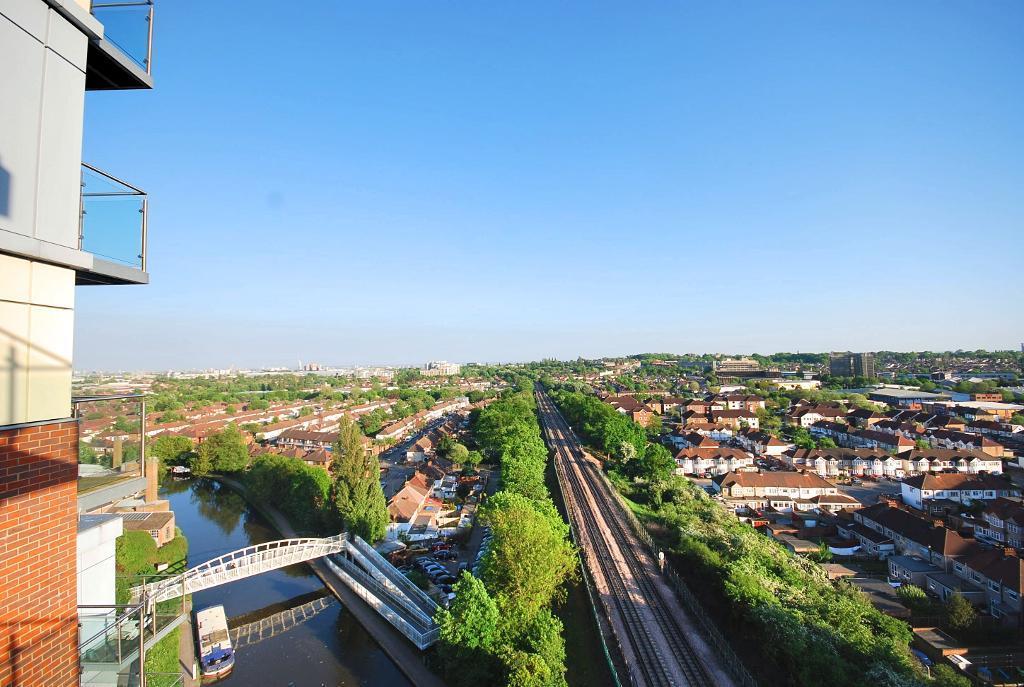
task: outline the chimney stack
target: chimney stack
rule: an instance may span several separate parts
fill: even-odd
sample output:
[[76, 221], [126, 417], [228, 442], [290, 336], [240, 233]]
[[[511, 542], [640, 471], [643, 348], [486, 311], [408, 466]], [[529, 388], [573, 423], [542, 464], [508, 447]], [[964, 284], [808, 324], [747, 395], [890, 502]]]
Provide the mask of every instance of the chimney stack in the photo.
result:
[[148, 457], [146, 461], [146, 478], [145, 501], [148, 505], [158, 500], [158, 482], [159, 462], [156, 457]]

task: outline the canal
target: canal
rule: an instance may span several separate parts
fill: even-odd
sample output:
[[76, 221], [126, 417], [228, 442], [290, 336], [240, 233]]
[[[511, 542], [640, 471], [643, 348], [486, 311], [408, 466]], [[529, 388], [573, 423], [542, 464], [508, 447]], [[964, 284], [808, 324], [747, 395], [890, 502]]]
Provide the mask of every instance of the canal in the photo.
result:
[[[386, 687], [410, 684], [397, 667], [338, 600], [330, 596], [330, 603], [307, 621], [253, 644], [239, 647], [233, 673], [217, 685], [318, 687], [353, 686]], [[178, 526], [189, 540], [188, 563], [192, 566], [228, 552], [282, 537], [237, 492], [208, 480], [165, 481], [160, 496], [169, 500]], [[307, 565], [302, 564], [268, 572], [197, 593], [193, 597], [193, 607], [197, 609], [218, 604], [223, 605], [231, 628], [309, 601], [325, 591], [323, 584]]]

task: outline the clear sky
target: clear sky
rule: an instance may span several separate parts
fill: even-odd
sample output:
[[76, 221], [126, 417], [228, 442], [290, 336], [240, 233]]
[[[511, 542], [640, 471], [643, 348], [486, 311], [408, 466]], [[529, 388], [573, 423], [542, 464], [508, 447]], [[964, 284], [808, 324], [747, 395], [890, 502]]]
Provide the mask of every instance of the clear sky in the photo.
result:
[[294, 364], [300, 359], [328, 364], [519, 360], [642, 352], [1016, 348], [1024, 338], [1024, 301], [1020, 281], [1024, 248], [1024, 1], [605, 2], [322, 2], [157, 0], [153, 92], [88, 93], [84, 159], [150, 192], [150, 286], [79, 287], [75, 366], [81, 369], [146, 369]]

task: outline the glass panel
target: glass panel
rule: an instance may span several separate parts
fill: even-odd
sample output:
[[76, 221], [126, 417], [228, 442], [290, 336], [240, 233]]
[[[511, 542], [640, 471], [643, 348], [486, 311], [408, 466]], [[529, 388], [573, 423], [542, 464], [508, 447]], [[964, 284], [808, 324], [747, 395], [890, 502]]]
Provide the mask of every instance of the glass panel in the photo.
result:
[[102, 663], [119, 664], [139, 648], [140, 616], [140, 608], [120, 607], [79, 607], [79, 652], [81, 661], [87, 663]]
[[141, 397], [101, 399], [93, 396], [85, 399], [73, 399], [75, 417], [79, 418], [79, 465], [78, 490], [80, 494], [107, 486], [122, 479], [142, 476], [144, 469], [140, 461], [144, 414]]
[[123, 53], [149, 74], [149, 26], [152, 19], [151, 11], [153, 3], [148, 2], [98, 2], [92, 4], [92, 14], [104, 25], [104, 38], [113, 44]]
[[99, 257], [139, 269], [143, 269], [143, 229], [145, 222], [145, 206], [146, 194], [88, 166], [82, 165], [82, 214], [81, 221], [82, 249]]

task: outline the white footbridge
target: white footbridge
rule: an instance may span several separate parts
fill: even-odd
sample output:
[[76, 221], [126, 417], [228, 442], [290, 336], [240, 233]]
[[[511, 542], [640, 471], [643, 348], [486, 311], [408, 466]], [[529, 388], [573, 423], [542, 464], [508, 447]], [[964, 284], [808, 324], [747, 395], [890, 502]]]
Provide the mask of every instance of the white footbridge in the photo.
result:
[[234, 551], [208, 561], [177, 575], [132, 588], [133, 604], [144, 600], [151, 605], [287, 566], [324, 558], [328, 568], [361, 598], [422, 650], [438, 641], [438, 629], [432, 618], [438, 607], [435, 601], [417, 587], [361, 538], [341, 534], [324, 538], [294, 538], [262, 543]]

